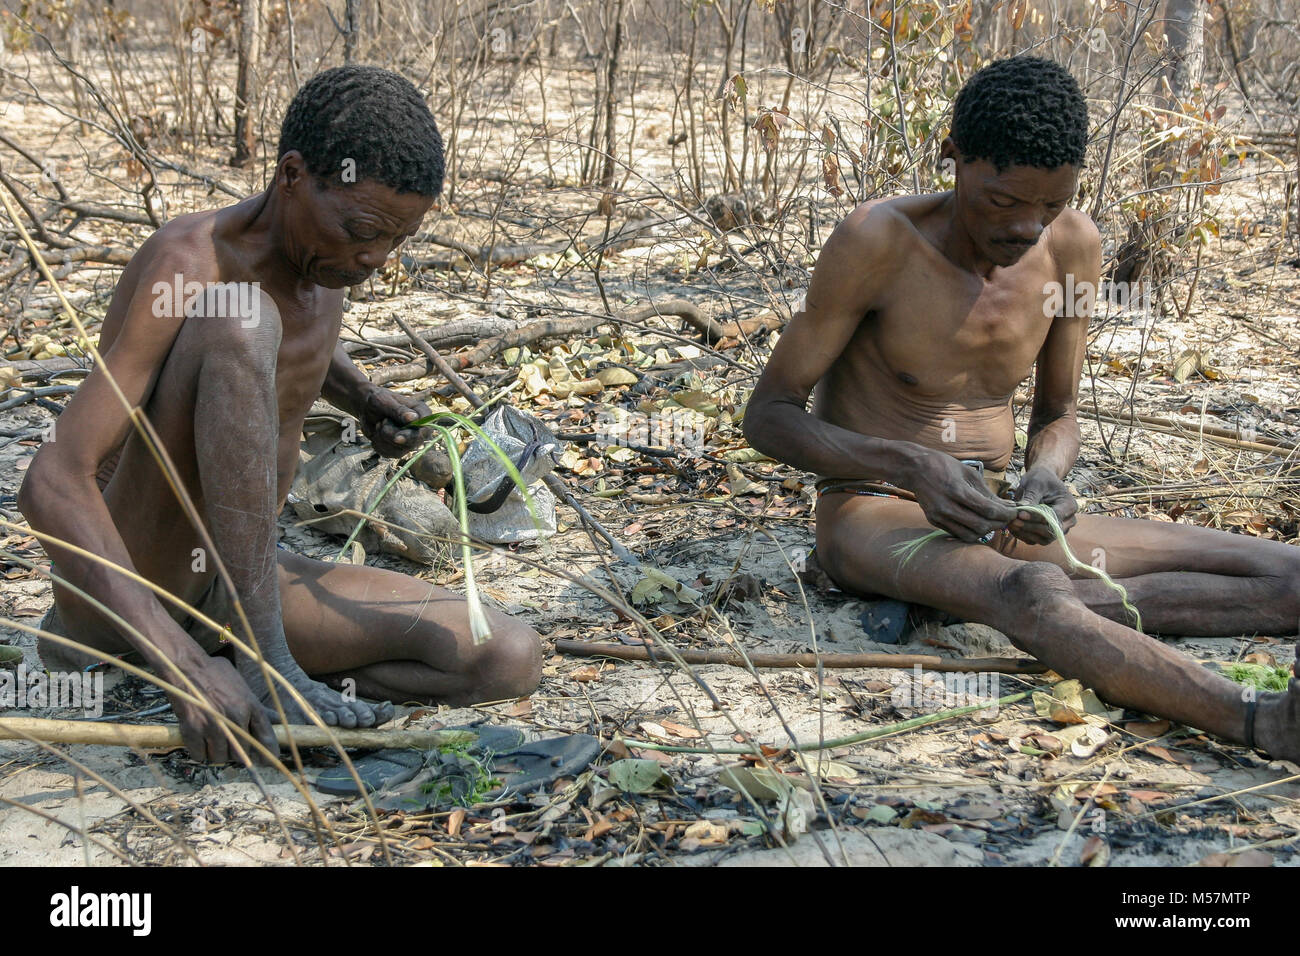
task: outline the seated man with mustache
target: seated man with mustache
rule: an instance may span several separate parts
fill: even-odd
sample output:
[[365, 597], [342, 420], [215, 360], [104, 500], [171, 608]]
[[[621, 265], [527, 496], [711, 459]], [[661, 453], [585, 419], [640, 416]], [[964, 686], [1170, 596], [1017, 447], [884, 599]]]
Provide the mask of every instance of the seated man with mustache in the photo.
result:
[[[57, 436], [34, 457], [18, 500], [33, 529], [137, 572], [247, 639], [213, 560], [105, 373], [109, 370], [131, 406], [140, 408], [158, 435], [228, 572], [261, 652], [329, 725], [371, 727], [390, 719], [393, 707], [342, 695], [308, 674], [374, 699], [462, 704], [529, 694], [540, 680], [540, 642], [534, 630], [501, 614], [487, 612], [493, 637], [479, 646], [473, 642], [464, 598], [415, 578], [379, 568], [322, 562], [277, 548], [277, 522], [297, 466], [303, 418], [319, 395], [354, 417], [381, 455], [400, 456], [419, 446], [426, 433], [406, 425], [429, 412], [423, 405], [372, 385], [338, 345], [346, 289], [370, 276], [415, 231], [441, 191], [445, 157], [436, 123], [416, 88], [397, 74], [370, 67], [345, 67], [320, 73], [299, 90], [285, 115], [273, 179], [265, 192], [229, 207], [173, 219], [147, 240], [121, 275], [103, 324], [100, 345], [104, 364], [89, 375], [58, 420]], [[240, 653], [222, 657], [220, 637], [130, 577], [56, 544], [48, 544], [56, 574], [114, 612], [117, 622], [60, 583], [45, 629], [110, 655], [133, 653], [166, 680], [182, 686], [177, 669], [226, 717], [276, 751], [269, 694], [258, 662]], [[186, 745], [194, 758], [223, 762], [233, 754], [219, 721], [192, 704], [172, 697]], [[95, 659], [42, 639], [40, 653], [50, 669], [78, 668]], [[304, 718], [282, 687], [276, 691], [292, 723]]]
[[[1054, 62], [1020, 56], [992, 64], [971, 77], [957, 97], [950, 136], [941, 152], [956, 167], [953, 191], [865, 202], [839, 223], [820, 254], [805, 304], [780, 339], [746, 409], [744, 428], [751, 445], [768, 455], [821, 476], [816, 514], [816, 555], [827, 574], [848, 592], [891, 596], [992, 626], [1060, 674], [1079, 679], [1113, 704], [1179, 721], [1288, 759], [1300, 759], [1300, 691], [1254, 694], [1135, 629], [1117, 594], [1103, 582], [1071, 571], [1046, 522], [1016, 503], [1044, 503], [1054, 510], [1074, 554], [1091, 563], [1101, 553], [1108, 573], [1125, 587], [1147, 630], [1180, 635], [1295, 634], [1300, 612], [1300, 547], [1187, 525], [1079, 514], [1063, 480], [1079, 454], [1077, 400], [1089, 315], [1062, 303], [1061, 290], [1097, 286], [1101, 256], [1099, 231], [1085, 214], [1072, 209], [1087, 140], [1087, 107], [1074, 79]], [[1012, 493], [1003, 474], [1014, 450], [1013, 392], [1036, 370], [1024, 474]], [[935, 528], [949, 532], [905, 563], [894, 550]]]

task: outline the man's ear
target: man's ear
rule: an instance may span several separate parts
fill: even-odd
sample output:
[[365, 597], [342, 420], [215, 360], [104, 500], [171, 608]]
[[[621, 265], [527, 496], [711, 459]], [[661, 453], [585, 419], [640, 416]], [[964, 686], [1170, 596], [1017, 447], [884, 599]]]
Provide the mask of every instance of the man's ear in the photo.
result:
[[286, 194], [290, 194], [296, 189], [301, 189], [310, 177], [305, 161], [300, 152], [296, 150], [290, 150], [281, 157], [276, 167], [276, 183]]
[[958, 170], [961, 160], [961, 154], [951, 137], [947, 136], [943, 140], [940, 147], [940, 154], [939, 167], [943, 174], [952, 178], [955, 190], [958, 177]]

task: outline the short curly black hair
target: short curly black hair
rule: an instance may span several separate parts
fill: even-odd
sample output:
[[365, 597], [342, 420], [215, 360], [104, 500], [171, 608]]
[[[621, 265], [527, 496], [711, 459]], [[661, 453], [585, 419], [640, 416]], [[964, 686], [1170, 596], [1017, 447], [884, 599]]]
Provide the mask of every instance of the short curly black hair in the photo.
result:
[[[311, 173], [324, 179], [345, 182], [375, 180], [397, 191], [432, 197], [440, 195], [445, 173], [443, 142], [434, 118], [414, 85], [399, 74], [372, 66], [349, 65], [323, 71], [306, 82], [294, 96], [282, 123], [277, 159], [294, 150], [299, 151]], [[349, 168], [356, 178], [342, 176]]]
[[1022, 165], [1052, 169], [1068, 164], [1083, 166], [1088, 135], [1087, 105], [1076, 81], [1066, 69], [1051, 60], [1029, 56], [1019, 56], [993, 62], [970, 77], [958, 94], [954, 106], [951, 138], [966, 160], [987, 159], [1001, 171], [1009, 166]]

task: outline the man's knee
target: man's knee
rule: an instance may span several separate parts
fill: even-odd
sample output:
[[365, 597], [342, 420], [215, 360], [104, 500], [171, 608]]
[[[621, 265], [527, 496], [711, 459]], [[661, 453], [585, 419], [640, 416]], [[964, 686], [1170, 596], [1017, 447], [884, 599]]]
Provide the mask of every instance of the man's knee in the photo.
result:
[[1080, 603], [1068, 576], [1061, 568], [1048, 562], [1026, 561], [1011, 564], [999, 575], [998, 590], [1008, 623], [1014, 626], [1037, 625], [1061, 611], [1068, 605]]
[[283, 333], [280, 317], [273, 304], [263, 305], [263, 301], [270, 303], [269, 297], [259, 293], [252, 300], [255, 305], [242, 309], [252, 318], [241, 318], [242, 313], [232, 314], [194, 315], [187, 320], [186, 330], [199, 340], [205, 360], [218, 359], [225, 360], [220, 364], [240, 370], [274, 370]]
[[497, 700], [528, 695], [534, 691], [540, 683], [542, 663], [542, 644], [540, 636], [532, 628], [513, 618], [502, 616], [493, 618], [492, 637], [477, 648], [472, 665], [473, 677], [485, 700]]

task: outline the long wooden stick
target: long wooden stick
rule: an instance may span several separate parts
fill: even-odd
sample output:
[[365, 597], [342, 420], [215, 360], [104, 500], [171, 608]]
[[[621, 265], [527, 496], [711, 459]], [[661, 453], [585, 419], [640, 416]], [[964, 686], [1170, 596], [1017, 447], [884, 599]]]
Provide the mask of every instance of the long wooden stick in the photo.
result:
[[1241, 433], [1211, 425], [1202, 425], [1155, 416], [1132, 413], [1124, 415], [1115, 414], [1107, 411], [1096, 410], [1091, 412], [1094, 418], [1111, 423], [1143, 428], [1192, 440], [1202, 439], [1215, 444], [1274, 455], [1289, 456], [1300, 450], [1295, 446], [1265, 436], [1256, 441], [1250, 441], [1240, 438]]
[[[87, 721], [29, 718], [0, 718], [0, 739], [25, 739], [29, 737], [51, 743], [86, 744], [165, 750], [184, 746], [179, 726], [168, 724], [144, 725]], [[362, 749], [390, 748], [427, 750], [473, 742], [477, 735], [470, 731], [424, 730], [389, 730], [332, 728], [333, 734], [343, 747]], [[285, 745], [290, 735], [298, 747], [332, 747], [333, 743], [325, 732], [314, 726], [292, 726], [277, 725], [272, 728], [280, 745]]]
[[[945, 658], [935, 655], [868, 653], [845, 654], [823, 653], [758, 654], [748, 654], [749, 661], [756, 667], [787, 668], [816, 667], [819, 660], [822, 666], [828, 668], [911, 668], [916, 666], [935, 671], [964, 672], [991, 672], [1017, 674], [1040, 674], [1048, 671], [1046, 666], [1032, 659], [1002, 658]], [[666, 653], [653, 658], [645, 647], [556, 639], [556, 652], [579, 656], [598, 656], [633, 661], [667, 660]], [[692, 664], [725, 664], [746, 667], [744, 658], [732, 651], [680, 649], [676, 652], [684, 662]]]

